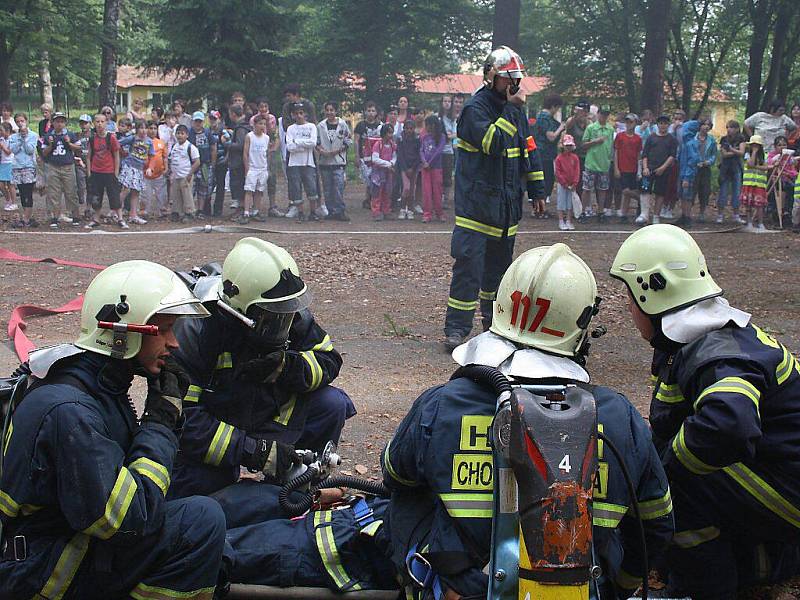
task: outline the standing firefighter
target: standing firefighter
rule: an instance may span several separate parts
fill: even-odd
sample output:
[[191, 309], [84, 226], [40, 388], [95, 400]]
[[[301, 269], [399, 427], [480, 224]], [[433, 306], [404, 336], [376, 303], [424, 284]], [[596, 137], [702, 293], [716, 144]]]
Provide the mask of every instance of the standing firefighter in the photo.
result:
[[[442, 591], [450, 594], [445, 598], [486, 598], [488, 580], [485, 569], [490, 551], [493, 503], [494, 468], [491, 441], [498, 393], [485, 382], [458, 375], [445, 384], [426, 390], [416, 401], [382, 454], [383, 481], [392, 491], [388, 523], [396, 567], [409, 584], [413, 573], [415, 598], [439, 598]], [[652, 557], [662, 550], [674, 532], [668, 484], [644, 420], [626, 398], [608, 387], [588, 386], [589, 375], [584, 368], [589, 323], [598, 306], [596, 282], [588, 266], [563, 243], [528, 250], [514, 261], [500, 282], [491, 329], [457, 348], [452, 355], [461, 366], [480, 365], [499, 369], [514, 385], [546, 383], [593, 396], [600, 428], [620, 451], [637, 493], [647, 539], [647, 551]], [[620, 464], [609, 450], [598, 444], [599, 468], [595, 485], [593, 509], [595, 550], [606, 577], [604, 598], [624, 598], [639, 585], [643, 571], [641, 542]]]
[[533, 200], [544, 197], [542, 168], [524, 111], [525, 95], [520, 86], [525, 71], [521, 58], [510, 48], [502, 46], [490, 53], [484, 64], [484, 86], [467, 101], [459, 118], [457, 128], [458, 139], [455, 178], [455, 224], [451, 244], [451, 255], [455, 260], [444, 329], [446, 347], [451, 350], [461, 343], [471, 330], [475, 310], [480, 302], [484, 330], [488, 329], [492, 319], [492, 305], [500, 279], [512, 260], [515, 237], [523, 211], [523, 195], [527, 187], [529, 198]]
[[[203, 317], [209, 314], [174, 273], [159, 264], [143, 261], [126, 261], [107, 268], [92, 281], [85, 295], [81, 317], [81, 335], [74, 345], [64, 344], [32, 353], [29, 366], [33, 381], [14, 414], [3, 445], [4, 459], [0, 490], [0, 507], [5, 545], [0, 566], [0, 598], [165, 599], [211, 600], [220, 567], [226, 523], [218, 503], [206, 498], [165, 501], [177, 448], [176, 425], [180, 424], [181, 401], [189, 382], [169, 355], [178, 347], [171, 327], [181, 317]], [[127, 395], [135, 373], [147, 377], [149, 385], [141, 423]]]
[[735, 598], [738, 587], [759, 581], [773, 581], [797, 571], [797, 542], [800, 531], [800, 499], [798, 449], [800, 445], [800, 364], [788, 349], [750, 321], [750, 315], [730, 306], [709, 273], [703, 254], [693, 238], [680, 228], [664, 224], [648, 226], [628, 237], [619, 250], [609, 273], [626, 284], [629, 294], [629, 308], [635, 326], [654, 349], [652, 371], [655, 387], [649, 415], [656, 441], [663, 446], [662, 460], [671, 483], [677, 529], [669, 557], [671, 592], [702, 600]]
[[192, 382], [185, 401], [186, 417], [173, 489], [174, 495], [210, 494], [238, 481], [241, 466], [278, 482], [297, 458], [292, 445], [321, 451], [328, 441], [338, 442], [345, 420], [356, 413], [351, 400], [342, 390], [329, 385], [338, 375], [342, 360], [328, 335], [317, 323], [309, 309], [311, 295], [300, 276], [297, 264], [286, 249], [253, 237], [240, 239], [225, 259], [220, 276], [203, 278], [195, 287], [195, 293], [202, 296], [201, 287], [207, 286], [211, 318], [182, 324], [175, 331], [181, 346], [175, 358], [186, 370]]

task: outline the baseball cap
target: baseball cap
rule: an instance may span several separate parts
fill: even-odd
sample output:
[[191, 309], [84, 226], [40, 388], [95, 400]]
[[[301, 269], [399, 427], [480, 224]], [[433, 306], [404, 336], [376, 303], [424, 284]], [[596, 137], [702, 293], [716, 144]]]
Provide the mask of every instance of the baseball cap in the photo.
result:
[[565, 134], [562, 139], [562, 145], [565, 146], [570, 146], [575, 147], [575, 141], [573, 136], [568, 134]]
[[588, 111], [590, 109], [590, 105], [586, 100], [582, 99], [580, 100], [579, 100], [575, 103], [575, 107], [578, 108]]
[[92, 117], [88, 114], [85, 113], [80, 115], [79, 120], [81, 122], [91, 122], [93, 121]]
[[610, 108], [607, 106], [601, 106], [598, 111], [600, 114], [609, 115], [610, 113]]
[[638, 122], [639, 118], [638, 117], [635, 113], [629, 113], [625, 116], [625, 120], [628, 121]]
[[296, 102], [292, 104], [291, 108], [291, 112], [296, 112], [301, 110], [305, 111], [305, 105], [300, 102]]
[[195, 111], [192, 116], [192, 120], [205, 120], [205, 115], [203, 111]]
[[209, 117], [213, 119], [218, 120], [222, 117], [220, 112], [216, 110], [213, 110], [209, 112]]
[[656, 120], [656, 122], [663, 122], [670, 123], [671, 119], [668, 115], [664, 114], [660, 114]]
[[66, 120], [67, 117], [66, 116], [63, 112], [55, 112], [52, 117], [53, 120], [60, 118], [62, 118]]

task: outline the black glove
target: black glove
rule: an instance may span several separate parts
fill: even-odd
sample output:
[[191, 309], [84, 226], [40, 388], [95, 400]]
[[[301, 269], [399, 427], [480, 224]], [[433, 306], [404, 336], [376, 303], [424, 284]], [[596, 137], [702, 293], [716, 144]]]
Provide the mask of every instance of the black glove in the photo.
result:
[[167, 357], [158, 377], [148, 378], [148, 392], [146, 397], [144, 414], [141, 422], [156, 422], [164, 425], [171, 429], [175, 428], [182, 411], [182, 401], [186, 394], [190, 383], [189, 377], [181, 368], [173, 358]]
[[294, 446], [281, 442], [263, 439], [258, 439], [256, 443], [256, 449], [250, 456], [246, 457], [243, 466], [253, 473], [262, 472], [267, 480], [274, 482], [283, 482], [287, 473], [293, 466], [301, 463], [302, 461], [295, 451]]
[[248, 360], [237, 366], [234, 375], [234, 379], [238, 379], [246, 382], [255, 383], [274, 383], [281, 373], [285, 365], [285, 353], [282, 349], [267, 354], [266, 356]]

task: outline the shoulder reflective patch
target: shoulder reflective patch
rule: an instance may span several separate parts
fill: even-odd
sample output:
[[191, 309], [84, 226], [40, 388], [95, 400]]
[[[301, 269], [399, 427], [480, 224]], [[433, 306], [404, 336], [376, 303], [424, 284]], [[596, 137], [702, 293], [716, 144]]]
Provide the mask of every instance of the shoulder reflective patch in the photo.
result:
[[770, 347], [775, 348], [780, 348], [780, 343], [774, 338], [763, 330], [757, 326], [751, 324], [756, 333], [757, 339], [763, 344]]
[[481, 454], [454, 454], [453, 459], [451, 488], [454, 490], [465, 490], [480, 491], [493, 489], [493, 460], [491, 455]]
[[482, 451], [491, 452], [490, 439], [490, 430], [493, 419], [493, 416], [481, 415], [464, 415], [461, 419], [460, 443], [459, 447], [461, 450]]

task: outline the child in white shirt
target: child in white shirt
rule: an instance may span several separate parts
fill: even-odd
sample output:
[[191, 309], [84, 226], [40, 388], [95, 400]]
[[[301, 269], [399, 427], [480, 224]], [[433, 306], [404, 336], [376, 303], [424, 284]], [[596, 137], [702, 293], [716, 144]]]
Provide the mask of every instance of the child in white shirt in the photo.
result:
[[329, 214], [324, 204], [315, 209], [318, 199], [314, 150], [317, 144], [317, 128], [315, 124], [306, 122], [306, 117], [303, 103], [295, 103], [292, 107], [293, 124], [289, 126], [286, 132], [286, 148], [289, 156], [287, 169], [288, 189], [290, 205], [285, 217], [304, 219], [304, 214], [302, 209], [304, 188], [309, 204], [309, 220], [320, 220]]
[[180, 218], [181, 222], [185, 223], [195, 218], [196, 210], [192, 190], [192, 182], [194, 173], [200, 168], [200, 161], [199, 152], [195, 146], [188, 142], [188, 128], [184, 125], [178, 125], [175, 132], [176, 141], [169, 153], [169, 165], [168, 170], [170, 182], [170, 198], [172, 205], [172, 220], [176, 221]]
[[266, 134], [267, 118], [263, 115], [259, 114], [254, 117], [254, 131], [248, 132], [245, 138], [243, 150], [243, 161], [245, 174], [244, 193], [244, 209], [239, 221], [240, 225], [248, 223], [251, 217], [256, 221], [262, 222], [266, 221], [266, 217], [258, 212], [268, 180], [268, 156], [270, 137]]

